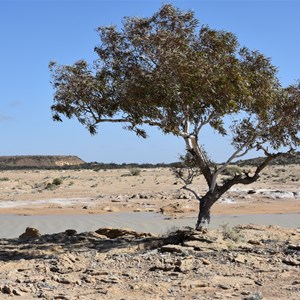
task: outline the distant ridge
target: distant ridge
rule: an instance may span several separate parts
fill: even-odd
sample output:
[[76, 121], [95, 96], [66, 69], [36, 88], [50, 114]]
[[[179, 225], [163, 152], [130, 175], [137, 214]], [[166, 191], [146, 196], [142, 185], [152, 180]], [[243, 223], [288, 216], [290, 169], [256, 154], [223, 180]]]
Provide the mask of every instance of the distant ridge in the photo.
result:
[[0, 156], [0, 169], [7, 169], [30, 168], [51, 168], [69, 166], [76, 166], [80, 165], [85, 164], [85, 161], [76, 156], [65, 156], [53, 155], [55, 156], [47, 155], [30, 155], [26, 156]]
[[[296, 164], [300, 164], [300, 152], [297, 152], [293, 155], [286, 155], [280, 156], [272, 161], [271, 161], [270, 165], [285, 165]], [[257, 157], [257, 158], [242, 160], [236, 162], [234, 163], [241, 166], [248, 165], [257, 165], [263, 161], [265, 159], [262, 157]]]

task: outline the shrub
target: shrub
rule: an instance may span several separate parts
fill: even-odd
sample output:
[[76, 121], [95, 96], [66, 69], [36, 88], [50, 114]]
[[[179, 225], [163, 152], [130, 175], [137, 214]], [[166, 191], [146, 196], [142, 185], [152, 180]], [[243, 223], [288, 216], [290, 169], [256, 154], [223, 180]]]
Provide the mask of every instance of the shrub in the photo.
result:
[[55, 189], [63, 183], [63, 179], [61, 178], [54, 178], [52, 182], [53, 183], [47, 183], [46, 187], [44, 188], [47, 189], [53, 190]]
[[141, 170], [137, 168], [134, 168], [129, 170], [131, 176], [139, 176], [141, 172]]
[[238, 230], [235, 228], [230, 227], [228, 223], [225, 223], [220, 226], [222, 231], [223, 237], [224, 239], [228, 239], [233, 241], [236, 242], [236, 243], [241, 241], [242, 239], [242, 238]]
[[54, 178], [52, 184], [58, 186], [62, 184], [63, 183], [63, 179], [61, 178]]
[[7, 177], [2, 177], [1, 179], [0, 177], [0, 181], [9, 181], [9, 178]]
[[224, 175], [229, 176], [242, 175], [243, 172], [242, 171], [239, 167], [235, 166], [230, 166], [226, 168], [222, 173]]

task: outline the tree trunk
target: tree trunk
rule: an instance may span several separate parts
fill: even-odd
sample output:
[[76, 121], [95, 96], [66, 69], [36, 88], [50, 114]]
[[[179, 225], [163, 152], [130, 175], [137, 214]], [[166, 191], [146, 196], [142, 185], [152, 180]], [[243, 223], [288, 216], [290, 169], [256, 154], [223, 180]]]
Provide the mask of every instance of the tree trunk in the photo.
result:
[[216, 197], [208, 193], [202, 198], [201, 199], [199, 205], [199, 210], [198, 219], [196, 225], [196, 230], [204, 232], [207, 232], [209, 227], [210, 221], [210, 210], [213, 204], [216, 200]]

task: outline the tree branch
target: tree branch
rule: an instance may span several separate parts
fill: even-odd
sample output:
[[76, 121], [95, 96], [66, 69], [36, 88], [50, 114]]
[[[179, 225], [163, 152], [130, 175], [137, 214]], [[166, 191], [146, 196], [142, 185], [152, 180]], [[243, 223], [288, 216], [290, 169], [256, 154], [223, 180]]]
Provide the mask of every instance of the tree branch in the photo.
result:
[[125, 118], [126, 119], [120, 118], [121, 119], [116, 119], [110, 118], [112, 119], [100, 119], [96, 120], [96, 123], [95, 124], [107, 122], [112, 123], [120, 123], [124, 122], [122, 123], [130, 122], [129, 120]]
[[209, 164], [208, 165], [207, 159], [203, 151], [199, 146], [197, 142], [196, 137], [192, 136], [188, 137], [190, 138], [185, 138], [186, 143], [187, 147], [187, 151], [189, 151], [195, 158], [199, 166], [199, 167], [207, 182], [208, 186], [210, 186], [212, 181], [212, 175]]
[[[235, 158], [244, 156], [251, 148], [247, 148], [255, 139], [258, 135], [259, 134], [257, 134], [250, 138], [235, 151], [229, 158], [224, 165], [216, 170], [213, 175], [212, 182], [210, 189], [211, 193], [216, 188], [217, 182], [217, 178], [228, 166]], [[239, 154], [245, 147], [246, 147], [245, 151], [243, 153]]]
[[198, 201], [200, 201], [201, 200], [199, 196], [194, 190], [190, 188], [186, 185], [181, 188], [190, 192], [195, 196]]
[[248, 185], [256, 181], [259, 177], [260, 172], [273, 160], [278, 157], [282, 155], [284, 155], [284, 153], [278, 152], [280, 153], [272, 154], [268, 154], [264, 161], [259, 165], [257, 167], [255, 171], [253, 176], [250, 176], [249, 173], [244, 173], [246, 177], [242, 177], [242, 175], [236, 175], [231, 179], [227, 180], [227, 182], [222, 186], [218, 189], [218, 191], [221, 195], [223, 194], [230, 189], [233, 185], [240, 184]]
[[199, 126], [197, 127], [196, 127], [195, 131], [195, 135], [198, 136], [200, 131], [203, 127], [204, 126], [209, 123], [212, 119], [214, 115], [214, 110], [208, 117], [205, 121], [201, 122]]

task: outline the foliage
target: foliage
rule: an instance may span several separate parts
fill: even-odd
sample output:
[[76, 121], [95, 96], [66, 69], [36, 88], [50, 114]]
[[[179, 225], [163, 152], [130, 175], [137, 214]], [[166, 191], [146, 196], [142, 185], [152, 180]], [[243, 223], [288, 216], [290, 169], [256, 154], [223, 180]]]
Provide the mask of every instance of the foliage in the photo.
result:
[[261, 148], [266, 142], [275, 149], [284, 146], [294, 146], [300, 144], [298, 139], [300, 110], [299, 101], [299, 84], [282, 88], [276, 76], [276, 69], [266, 57], [257, 51], [251, 51], [245, 47], [239, 47], [236, 36], [229, 32], [213, 30], [206, 26], [200, 27], [192, 11], [182, 12], [171, 5], [163, 5], [159, 11], [149, 18], [125, 18], [122, 30], [118, 31], [115, 26], [97, 28], [102, 43], [94, 49], [98, 57], [92, 66], [82, 60], [77, 62], [72, 66], [61, 66], [51, 61], [50, 65], [55, 93], [54, 98], [55, 102], [52, 108], [54, 120], [62, 120], [60, 116], [75, 117], [88, 128], [92, 134], [96, 133], [98, 124], [104, 122], [122, 122], [127, 129], [135, 131], [138, 135], [146, 137], [146, 131], [139, 126], [145, 124], [158, 127], [165, 133], [169, 133], [186, 138], [189, 133], [197, 136], [204, 125], [208, 124], [223, 136], [229, 133], [225, 127], [223, 117], [229, 115], [235, 117], [239, 111], [238, 119], [233, 119], [230, 129], [232, 134], [232, 144], [238, 149]]
[[[97, 132], [99, 124], [104, 122], [121, 123], [125, 129], [135, 132], [138, 136], [147, 137], [145, 125], [158, 127], [164, 134], [172, 134], [183, 139], [188, 152], [195, 160], [208, 185], [208, 193], [200, 201], [209, 201], [204, 206], [209, 211], [210, 206], [235, 184], [249, 184], [257, 180], [261, 171], [274, 159], [281, 155], [280, 149], [291, 151], [300, 145], [299, 133], [300, 127], [300, 82], [283, 88], [278, 78], [276, 67], [272, 65], [271, 60], [259, 52], [240, 46], [236, 35], [222, 30], [214, 30], [206, 26], [201, 26], [192, 11], [181, 11], [170, 4], [165, 4], [149, 18], [124, 17], [122, 29], [118, 30], [116, 26], [98, 27], [100, 44], [94, 48], [98, 57], [91, 66], [85, 61], [81, 60], [70, 66], [59, 65], [54, 62], [50, 62], [53, 86], [55, 90], [54, 103], [51, 107], [54, 121], [63, 121], [62, 117], [75, 118], [93, 134]], [[215, 137], [225, 136], [235, 149], [222, 166], [211, 165], [202, 146], [198, 143], [200, 134], [205, 126], [210, 126], [216, 133]], [[233, 161], [241, 158], [251, 150], [262, 150], [266, 156], [256, 167], [251, 176], [249, 172], [238, 173], [219, 184], [217, 180]]]

